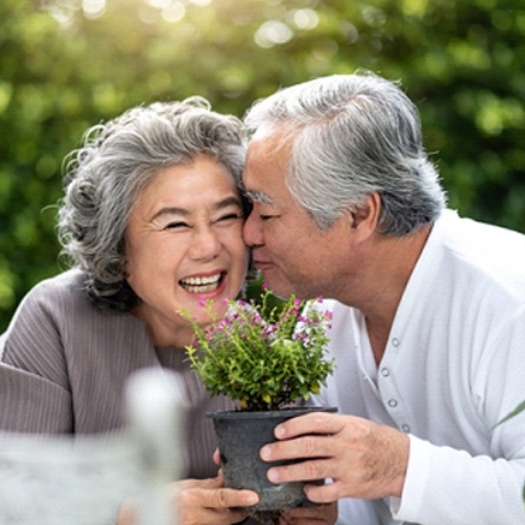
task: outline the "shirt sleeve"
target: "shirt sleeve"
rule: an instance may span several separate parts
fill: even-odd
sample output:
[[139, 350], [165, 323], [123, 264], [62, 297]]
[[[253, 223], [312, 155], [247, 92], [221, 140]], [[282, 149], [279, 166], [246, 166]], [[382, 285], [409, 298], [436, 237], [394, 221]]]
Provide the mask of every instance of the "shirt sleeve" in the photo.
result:
[[426, 440], [410, 435], [410, 452], [406, 478], [402, 498], [391, 500], [391, 510], [395, 519], [427, 525], [464, 525], [468, 523], [508, 525], [525, 524], [524, 486], [525, 482], [525, 411], [500, 424], [525, 397], [523, 382], [525, 375], [525, 307], [509, 319], [488, 346], [489, 350], [477, 363], [476, 372], [472, 377], [472, 396], [476, 401], [479, 417], [486, 428], [488, 454], [474, 454], [448, 446], [438, 446]]
[[467, 523], [509, 525], [525, 523], [524, 503], [522, 499], [525, 465], [523, 460], [508, 461], [503, 459], [494, 460], [487, 456], [472, 457], [467, 452], [447, 447], [437, 447], [426, 441], [410, 436], [410, 445], [411, 449], [406, 481], [402, 498], [391, 500], [391, 508], [394, 518], [403, 521], [417, 522], [427, 525], [463, 525]]

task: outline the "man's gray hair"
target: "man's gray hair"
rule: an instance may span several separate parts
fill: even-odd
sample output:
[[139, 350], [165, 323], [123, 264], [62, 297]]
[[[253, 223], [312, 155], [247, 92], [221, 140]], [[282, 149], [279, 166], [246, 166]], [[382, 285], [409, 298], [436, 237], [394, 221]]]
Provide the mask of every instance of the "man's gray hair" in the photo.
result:
[[243, 123], [232, 115], [221, 115], [211, 110], [209, 102], [200, 97], [191, 97], [181, 102], [156, 103], [133, 108], [107, 123], [92, 127], [85, 134], [82, 146], [65, 158], [65, 195], [60, 204], [57, 229], [62, 248], [62, 255], [85, 272], [87, 293], [97, 304], [127, 311], [137, 303], [137, 297], [127, 283], [125, 276], [125, 233], [130, 213], [138, 195], [160, 171], [170, 166], [191, 163], [197, 155], [207, 155], [217, 160], [230, 172], [239, 187], [244, 165], [246, 141]]
[[328, 228], [344, 210], [357, 210], [369, 194], [377, 191], [381, 199], [380, 233], [387, 235], [403, 235], [413, 232], [423, 225], [434, 221], [446, 204], [446, 197], [436, 170], [428, 158], [423, 146], [420, 120], [417, 108], [396, 84], [369, 72], [360, 72], [350, 75], [335, 75], [316, 79], [284, 89], [254, 104], [245, 117], [245, 123], [252, 134], [263, 125], [274, 126], [285, 133], [284, 143], [291, 144], [291, 158], [286, 177], [286, 182], [294, 198], [308, 211], [319, 228]]

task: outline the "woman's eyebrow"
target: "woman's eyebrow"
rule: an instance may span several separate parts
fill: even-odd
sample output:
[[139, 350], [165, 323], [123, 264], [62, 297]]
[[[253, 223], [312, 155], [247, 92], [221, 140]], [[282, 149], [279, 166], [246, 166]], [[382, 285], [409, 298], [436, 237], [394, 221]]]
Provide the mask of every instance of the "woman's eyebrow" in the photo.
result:
[[156, 212], [151, 218], [151, 221], [167, 215], [178, 215], [183, 217], [187, 217], [191, 215], [190, 211], [184, 208], [174, 207], [163, 207]]
[[[172, 206], [160, 208], [153, 216], [152, 221], [160, 217], [168, 215], [175, 215], [183, 217], [187, 217], [191, 216], [193, 212], [188, 209]], [[242, 205], [241, 201], [238, 197], [232, 196], [224, 199], [214, 204], [212, 210], [217, 211], [227, 208], [231, 206], [235, 206], [242, 210]]]
[[220, 210], [234, 205], [242, 209], [242, 204], [241, 199], [235, 196], [231, 196], [224, 199], [215, 204], [213, 207], [216, 210]]

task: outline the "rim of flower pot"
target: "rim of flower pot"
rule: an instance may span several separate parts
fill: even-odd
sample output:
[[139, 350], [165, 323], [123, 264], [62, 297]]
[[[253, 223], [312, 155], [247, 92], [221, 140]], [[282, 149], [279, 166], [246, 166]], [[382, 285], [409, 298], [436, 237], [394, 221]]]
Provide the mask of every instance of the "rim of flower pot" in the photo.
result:
[[294, 417], [294, 415], [303, 415], [309, 412], [327, 412], [334, 413], [338, 411], [338, 407], [309, 406], [290, 407], [286, 407], [276, 410], [257, 410], [257, 411], [238, 409], [234, 410], [219, 410], [211, 412], [207, 412], [206, 416], [210, 418], [235, 419], [253, 419], [273, 417], [280, 417], [287, 416]]

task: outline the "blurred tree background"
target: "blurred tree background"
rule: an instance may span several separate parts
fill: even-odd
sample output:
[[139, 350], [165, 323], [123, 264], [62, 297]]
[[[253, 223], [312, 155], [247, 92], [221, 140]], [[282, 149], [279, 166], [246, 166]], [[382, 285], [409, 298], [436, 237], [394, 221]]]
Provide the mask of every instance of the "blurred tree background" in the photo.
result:
[[28, 289], [38, 281], [61, 271], [57, 257], [59, 250], [54, 231], [56, 204], [62, 193], [61, 163], [67, 153], [79, 145], [83, 132], [92, 125], [115, 116], [132, 105], [199, 94], [209, 99], [216, 110], [242, 116], [252, 101], [285, 86], [323, 75], [352, 72], [360, 66], [400, 82], [421, 110], [426, 144], [440, 170], [452, 206], [464, 214], [525, 232], [525, 5], [522, 0], [43, 0], [1, 0], [0, 9], [0, 332], [5, 329], [14, 309]]

